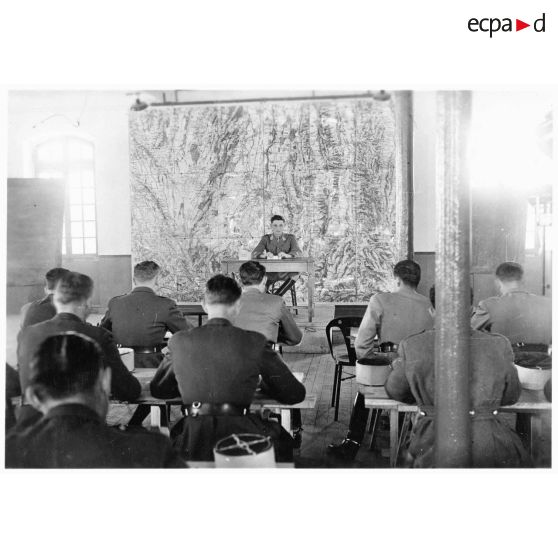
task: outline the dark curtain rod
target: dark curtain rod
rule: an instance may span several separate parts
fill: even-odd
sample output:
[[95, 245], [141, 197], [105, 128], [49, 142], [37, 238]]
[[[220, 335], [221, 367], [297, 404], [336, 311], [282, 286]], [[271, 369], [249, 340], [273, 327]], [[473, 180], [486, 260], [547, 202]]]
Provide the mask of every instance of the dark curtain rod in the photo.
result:
[[269, 98], [234, 99], [226, 100], [189, 101], [181, 102], [172, 102], [152, 103], [149, 105], [153, 107], [164, 106], [175, 106], [198, 105], [230, 104], [237, 103], [248, 103], [282, 101], [296, 101], [327, 100], [350, 99], [357, 99], [366, 98], [375, 99], [376, 93], [368, 92], [363, 94], [332, 95], [322, 96], [279, 97]]

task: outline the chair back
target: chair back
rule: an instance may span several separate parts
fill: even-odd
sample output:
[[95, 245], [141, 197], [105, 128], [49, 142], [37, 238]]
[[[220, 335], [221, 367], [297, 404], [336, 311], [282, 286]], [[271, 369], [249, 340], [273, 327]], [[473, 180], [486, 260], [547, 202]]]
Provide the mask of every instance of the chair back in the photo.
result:
[[333, 318], [326, 326], [326, 335], [331, 356], [335, 359], [335, 356], [333, 352], [333, 347], [332, 338], [334, 329], [340, 330], [344, 339], [348, 357], [351, 365], [356, 365], [356, 355], [354, 347], [351, 346], [350, 336], [351, 328], [359, 327], [362, 321], [362, 316], [342, 316], [344, 317]]

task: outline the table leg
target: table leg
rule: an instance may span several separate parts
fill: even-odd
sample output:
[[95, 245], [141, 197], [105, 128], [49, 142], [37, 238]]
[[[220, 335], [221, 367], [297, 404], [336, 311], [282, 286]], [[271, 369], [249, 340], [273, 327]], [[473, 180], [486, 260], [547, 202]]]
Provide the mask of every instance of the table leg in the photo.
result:
[[534, 414], [529, 414], [529, 426], [528, 430], [529, 436], [529, 447], [531, 456], [535, 467], [539, 465], [541, 450], [540, 444], [542, 436], [542, 416]]
[[198, 327], [201, 327], [202, 325], [202, 316], [200, 313], [198, 316]]
[[281, 409], [281, 424], [284, 429], [288, 431], [291, 436], [292, 436], [293, 432], [292, 433], [291, 414], [291, 410], [289, 409]]
[[161, 414], [160, 407], [156, 405], [152, 405], [150, 411], [151, 426], [153, 427], [160, 428], [161, 426]]
[[313, 266], [309, 266], [308, 271], [308, 283], [307, 287], [308, 295], [308, 312], [309, 322], [312, 322], [314, 311], [313, 295], [314, 293], [314, 273]]
[[399, 434], [399, 412], [397, 408], [390, 410], [390, 467], [395, 467], [396, 465], [397, 450]]

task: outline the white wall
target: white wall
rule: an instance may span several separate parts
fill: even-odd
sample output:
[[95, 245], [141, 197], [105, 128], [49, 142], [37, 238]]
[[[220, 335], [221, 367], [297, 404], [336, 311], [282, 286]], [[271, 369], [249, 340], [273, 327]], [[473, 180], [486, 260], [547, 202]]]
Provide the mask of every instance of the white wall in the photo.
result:
[[414, 126], [413, 157], [414, 175], [414, 252], [435, 252], [436, 235], [435, 221], [435, 175], [436, 113], [436, 91], [417, 91], [413, 93]]
[[[33, 177], [31, 158], [33, 145], [51, 136], [73, 134], [89, 139], [95, 144], [95, 170], [96, 186], [98, 251], [99, 255], [119, 255], [131, 253], [128, 127], [128, 110], [131, 100], [121, 91], [63, 91], [12, 91], [9, 95], [8, 136], [8, 176], [14, 178]], [[71, 124], [79, 119], [80, 125], [76, 128]]]

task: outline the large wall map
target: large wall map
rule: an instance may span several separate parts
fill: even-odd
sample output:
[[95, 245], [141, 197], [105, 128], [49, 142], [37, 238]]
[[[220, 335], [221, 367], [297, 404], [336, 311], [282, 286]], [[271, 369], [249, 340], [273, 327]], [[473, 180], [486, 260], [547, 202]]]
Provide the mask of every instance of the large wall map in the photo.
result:
[[[237, 258], [241, 250], [250, 251], [268, 229], [270, 216], [278, 212], [286, 218], [286, 231], [294, 233], [301, 241], [304, 252], [315, 259], [317, 301], [365, 301], [375, 292], [389, 288], [392, 266], [400, 256], [401, 236], [407, 236], [407, 214], [401, 208], [395, 171], [395, 116], [392, 102], [352, 99], [240, 103], [234, 104], [155, 107], [130, 114], [130, 149], [132, 204], [132, 253], [134, 262], [152, 258], [163, 267], [162, 292], [180, 301], [202, 300], [204, 281], [220, 270], [221, 259]], [[305, 284], [296, 289], [305, 298]]]

